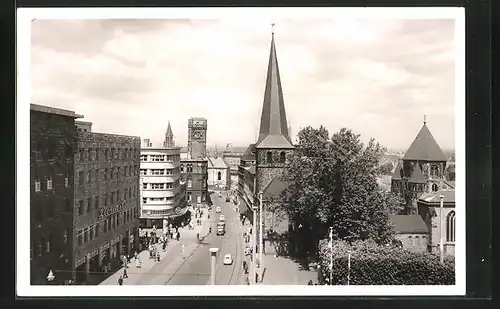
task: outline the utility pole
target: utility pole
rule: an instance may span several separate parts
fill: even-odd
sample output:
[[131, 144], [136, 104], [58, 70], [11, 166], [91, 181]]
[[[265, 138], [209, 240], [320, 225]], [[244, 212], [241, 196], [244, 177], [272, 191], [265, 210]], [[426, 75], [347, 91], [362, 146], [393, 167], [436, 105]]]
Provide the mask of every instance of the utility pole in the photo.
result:
[[216, 257], [217, 253], [219, 250], [219, 248], [210, 248], [209, 250], [211, 254], [211, 285], [215, 285], [215, 280], [216, 262]]
[[252, 273], [252, 277], [250, 281], [254, 284], [256, 283], [255, 280], [257, 272], [256, 265], [256, 251], [255, 253], [257, 239], [256, 238], [256, 228], [257, 206], [253, 206], [252, 208], [253, 212], [253, 218], [252, 237], [252, 257], [253, 261], [252, 265], [253, 265]]
[[263, 194], [261, 191], [259, 194], [259, 271], [260, 269], [259, 276], [259, 281], [262, 282], [263, 264]]
[[333, 275], [333, 227], [330, 227], [330, 231], [329, 235], [330, 241], [329, 248], [330, 246], [330, 263], [329, 267], [330, 273], [330, 277], [329, 284], [332, 285]]
[[440, 234], [439, 232], [440, 238], [440, 263], [443, 264], [444, 264], [444, 254], [443, 231], [443, 204], [444, 196], [442, 195], [440, 195], [440, 213], [439, 218], [440, 222], [439, 226]]
[[352, 253], [348, 252], [348, 268], [347, 283], [348, 287], [350, 284], [350, 272], [351, 264], [350, 262], [351, 254]]

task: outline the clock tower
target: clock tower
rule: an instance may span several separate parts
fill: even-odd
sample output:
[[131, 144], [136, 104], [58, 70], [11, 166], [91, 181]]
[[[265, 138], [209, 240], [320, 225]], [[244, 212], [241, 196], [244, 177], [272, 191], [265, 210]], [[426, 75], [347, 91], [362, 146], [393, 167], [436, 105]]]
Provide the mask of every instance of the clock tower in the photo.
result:
[[206, 142], [207, 122], [207, 118], [202, 118], [194, 117], [189, 119], [188, 124], [188, 156], [193, 159], [202, 158], [206, 158]]

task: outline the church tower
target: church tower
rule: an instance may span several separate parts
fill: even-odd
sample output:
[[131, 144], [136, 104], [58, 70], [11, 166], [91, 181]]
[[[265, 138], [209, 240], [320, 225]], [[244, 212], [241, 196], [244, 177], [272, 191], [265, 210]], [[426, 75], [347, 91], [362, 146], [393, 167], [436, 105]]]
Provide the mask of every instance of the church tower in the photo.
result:
[[256, 150], [256, 192], [258, 193], [264, 190], [271, 180], [281, 173], [294, 149], [293, 143], [290, 138], [289, 129], [287, 122], [281, 82], [276, 51], [274, 35], [274, 30], [272, 36], [265, 90], [260, 125], [259, 135], [255, 146]]
[[444, 170], [446, 165], [447, 159], [442, 150], [432, 135], [427, 125], [425, 117], [424, 118], [423, 126], [397, 166], [392, 177], [392, 191], [399, 194], [405, 198], [405, 214], [413, 214], [416, 210], [416, 202], [422, 193], [427, 192], [437, 191], [446, 187], [444, 176]]
[[188, 120], [188, 156], [192, 159], [206, 158], [207, 129], [207, 118], [193, 117]]
[[169, 148], [175, 147], [175, 143], [173, 133], [171, 127], [170, 122], [169, 120], [167, 130], [165, 134], [164, 147]]

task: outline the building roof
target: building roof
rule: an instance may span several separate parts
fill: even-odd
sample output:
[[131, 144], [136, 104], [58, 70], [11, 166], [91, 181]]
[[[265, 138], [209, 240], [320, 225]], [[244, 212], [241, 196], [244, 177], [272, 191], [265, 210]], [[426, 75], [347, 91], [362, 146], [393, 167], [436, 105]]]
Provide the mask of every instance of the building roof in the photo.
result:
[[428, 229], [424, 221], [420, 215], [390, 215], [390, 222], [394, 225], [394, 229], [397, 233], [408, 234], [428, 234]]
[[274, 32], [272, 36], [265, 91], [260, 126], [259, 137], [255, 147], [260, 148], [279, 148], [292, 149], [294, 147], [289, 135], [282, 89], [278, 64], [274, 36]]
[[455, 202], [455, 190], [453, 189], [443, 189], [434, 192], [422, 194], [419, 199], [419, 202], [423, 202], [427, 204], [440, 204], [440, 195], [443, 195], [443, 203], [450, 204], [454, 204]]
[[228, 166], [223, 159], [224, 158], [218, 157], [208, 157], [208, 160], [209, 168], [220, 169], [227, 169], [228, 167]]
[[170, 121], [168, 121], [168, 125], [166, 133], [167, 138], [168, 137], [173, 137], [173, 133], [171, 128]]
[[280, 196], [286, 189], [290, 184], [288, 181], [284, 180], [279, 176], [275, 176], [263, 190], [263, 193], [264, 199], [275, 198], [279, 198]]
[[419, 165], [417, 163], [414, 167], [414, 169], [408, 181], [408, 182], [413, 183], [425, 184], [426, 182], [425, 176], [423, 174]]
[[398, 163], [396, 167], [392, 176], [392, 180], [401, 180], [402, 178], [403, 172], [402, 165], [400, 161], [398, 161]]
[[438, 144], [435, 140], [427, 126], [425, 121], [423, 125], [415, 139], [406, 152], [402, 160], [434, 161], [447, 161], [447, 158]]
[[30, 110], [40, 112], [54, 114], [69, 117], [78, 118], [82, 118], [85, 116], [77, 114], [73, 111], [57, 108], [42, 105], [32, 104], [31, 102], [30, 106]]
[[242, 160], [249, 161], [253, 161], [257, 158], [255, 158], [256, 144], [250, 144], [243, 155], [241, 159]]

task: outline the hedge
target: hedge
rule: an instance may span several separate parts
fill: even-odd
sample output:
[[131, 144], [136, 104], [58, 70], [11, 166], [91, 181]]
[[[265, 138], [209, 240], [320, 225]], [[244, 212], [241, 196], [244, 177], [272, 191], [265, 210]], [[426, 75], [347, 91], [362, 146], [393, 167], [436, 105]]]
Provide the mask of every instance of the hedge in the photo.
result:
[[[347, 285], [348, 269], [348, 252], [351, 252], [350, 265], [350, 285], [455, 285], [455, 268], [454, 257], [446, 256], [443, 266], [440, 262], [439, 255], [428, 253], [416, 253], [393, 246], [380, 246], [368, 241], [351, 244], [343, 242], [334, 242], [333, 249], [333, 264], [332, 281], [334, 285]], [[321, 241], [320, 248], [320, 259], [321, 271], [324, 278], [329, 278], [330, 251], [327, 241]]]

